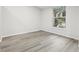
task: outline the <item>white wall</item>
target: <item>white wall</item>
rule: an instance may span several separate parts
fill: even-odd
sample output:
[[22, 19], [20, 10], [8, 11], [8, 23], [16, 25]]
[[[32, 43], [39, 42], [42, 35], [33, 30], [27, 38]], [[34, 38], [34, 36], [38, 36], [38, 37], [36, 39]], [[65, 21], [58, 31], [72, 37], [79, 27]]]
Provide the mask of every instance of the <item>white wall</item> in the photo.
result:
[[7, 36], [19, 34], [26, 33], [30, 32], [37, 31], [40, 29], [40, 11], [38, 8], [32, 7], [28, 7], [30, 6], [26, 7], [22, 6], [22, 7], [19, 6], [15, 7], [17, 6], [13, 7], [15, 6], [11, 7], [10, 6], [8, 7], [3, 7], [3, 36]]
[[67, 19], [69, 20], [71, 32], [70, 36], [79, 40], [79, 6], [76, 6], [72, 7], [67, 7]]
[[[2, 18], [3, 16], [2, 20], [3, 24], [2, 22], [3, 26], [2, 24], [3, 29], [2, 30], [3, 30], [2, 33], [3, 36], [15, 35], [21, 33], [19, 34], [24, 33], [25, 33], [41, 30], [47, 31], [53, 33], [54, 33], [65, 36], [77, 39], [79, 39], [79, 7], [66, 7], [66, 28], [59, 28], [53, 27], [53, 19], [54, 21], [53, 16], [53, 8], [50, 7], [50, 8], [45, 9], [41, 11], [40, 10], [40, 9], [33, 7], [3, 7], [2, 10], [3, 11]], [[1, 26], [1, 22], [0, 24]], [[0, 31], [1, 32], [1, 28]]]
[[53, 13], [53, 8], [44, 9], [42, 12], [42, 21], [43, 19], [42, 24], [42, 30], [47, 31], [53, 33], [54, 33], [65, 36], [77, 39], [79, 40], [79, 7], [66, 7], [66, 28], [59, 28], [53, 27], [53, 20], [54, 22]]
[[0, 5], [0, 41], [1, 41], [2, 29], [2, 7]]
[[1, 31], [2, 25], [1, 27], [2, 23], [2, 14], [1, 16], [2, 12], [2, 8], [1, 10], [2, 7], [0, 5], [0, 34], [1, 36]]

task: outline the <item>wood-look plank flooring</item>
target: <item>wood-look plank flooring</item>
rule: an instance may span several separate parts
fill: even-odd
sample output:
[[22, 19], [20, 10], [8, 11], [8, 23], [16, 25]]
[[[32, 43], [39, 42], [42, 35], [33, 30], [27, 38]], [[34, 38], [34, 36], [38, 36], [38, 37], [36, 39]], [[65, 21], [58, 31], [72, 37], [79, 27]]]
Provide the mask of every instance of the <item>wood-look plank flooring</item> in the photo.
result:
[[0, 44], [0, 52], [78, 52], [79, 50], [78, 45], [76, 44], [78, 44], [77, 40], [75, 40], [67, 38], [52, 34], [47, 32], [41, 31], [36, 31], [38, 32], [34, 32], [26, 34], [22, 34], [13, 36], [8, 36], [10, 37], [3, 38], [3, 40]]

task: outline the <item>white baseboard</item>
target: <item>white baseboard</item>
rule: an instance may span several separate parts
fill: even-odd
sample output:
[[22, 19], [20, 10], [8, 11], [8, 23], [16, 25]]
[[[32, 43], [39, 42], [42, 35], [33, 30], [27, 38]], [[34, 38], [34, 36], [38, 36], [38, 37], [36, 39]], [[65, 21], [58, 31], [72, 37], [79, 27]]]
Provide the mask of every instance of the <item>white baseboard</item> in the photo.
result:
[[77, 40], [79, 40], [79, 38], [69, 35], [65, 35], [53, 32], [50, 32], [52, 31], [42, 29], [42, 31], [44, 31], [55, 34], [59, 35], [70, 38]]
[[2, 42], [2, 36], [0, 36], [0, 42]]
[[32, 31], [24, 32], [13, 34], [7, 35], [3, 35], [2, 38], [12, 36], [21, 34], [28, 33], [39, 31], [41, 30], [34, 30]]

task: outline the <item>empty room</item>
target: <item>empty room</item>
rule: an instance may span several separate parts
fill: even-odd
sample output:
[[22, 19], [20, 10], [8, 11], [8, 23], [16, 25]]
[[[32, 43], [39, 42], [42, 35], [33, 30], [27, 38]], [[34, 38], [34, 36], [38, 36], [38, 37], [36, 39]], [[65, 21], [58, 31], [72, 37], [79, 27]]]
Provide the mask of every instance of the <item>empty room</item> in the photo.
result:
[[0, 52], [79, 52], [79, 40], [78, 42], [79, 38], [79, 6], [0, 6]]

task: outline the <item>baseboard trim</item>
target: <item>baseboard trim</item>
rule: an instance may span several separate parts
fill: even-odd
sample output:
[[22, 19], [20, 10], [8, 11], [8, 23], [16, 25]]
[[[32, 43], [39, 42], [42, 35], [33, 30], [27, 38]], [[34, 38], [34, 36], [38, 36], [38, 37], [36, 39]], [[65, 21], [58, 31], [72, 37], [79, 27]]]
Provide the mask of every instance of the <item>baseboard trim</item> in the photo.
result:
[[70, 39], [79, 40], [79, 39], [74, 38], [62, 35], [56, 33], [48, 32], [50, 31], [41, 30], [45, 32], [46, 32], [59, 36], [64, 37]]
[[25, 32], [13, 34], [5, 36], [2, 36], [2, 39], [7, 37], [19, 35], [27, 33], [37, 32], [38, 31], [42, 31], [40, 30], [35, 30], [33, 31]]
[[46, 32], [59, 36], [71, 39], [79, 40], [74, 38], [73, 38], [62, 35], [60, 35], [56, 33], [52, 33], [48, 31], [42, 30], [36, 30], [34, 31], [26, 32], [14, 34], [5, 36], [2, 36], [0, 41], [1, 43], [3, 39], [7, 37], [18, 35], [24, 34], [27, 33], [31, 33], [39, 31], [43, 31]]
[[2, 42], [2, 36], [0, 36], [0, 42]]

